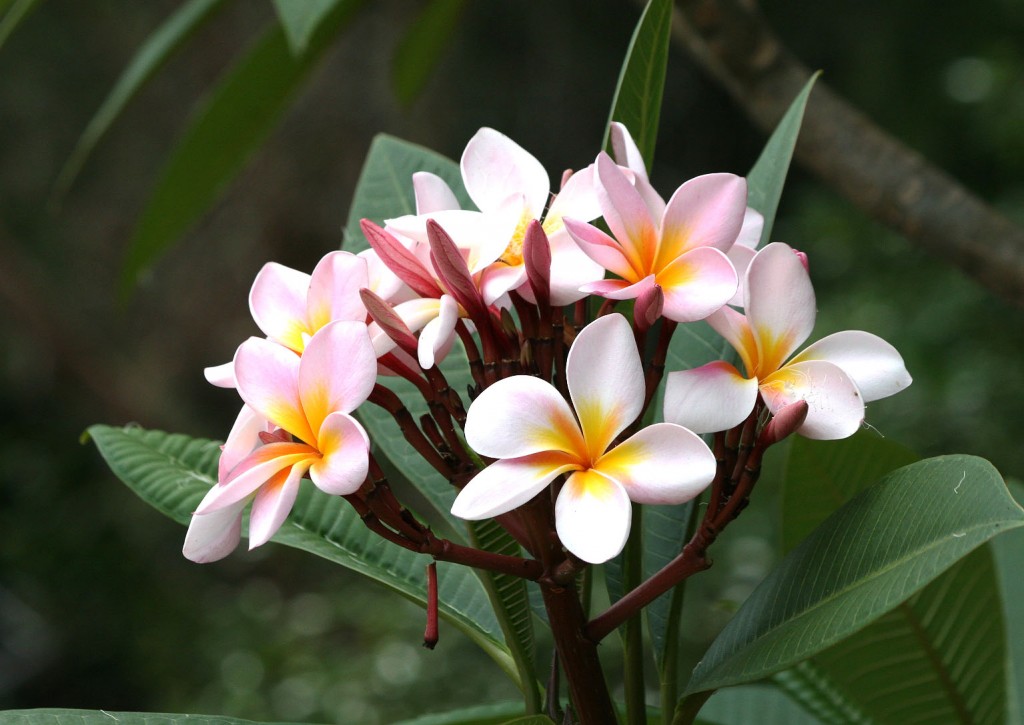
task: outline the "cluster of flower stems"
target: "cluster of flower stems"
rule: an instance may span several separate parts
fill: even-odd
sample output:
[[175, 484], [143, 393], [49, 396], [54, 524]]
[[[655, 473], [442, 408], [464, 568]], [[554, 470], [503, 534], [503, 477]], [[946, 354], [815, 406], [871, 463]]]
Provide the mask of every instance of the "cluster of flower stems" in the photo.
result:
[[[719, 534], [745, 507], [759, 475], [764, 450], [798, 427], [806, 414], [806, 403], [786, 407], [772, 420], [760, 399], [746, 420], [732, 429], [714, 434], [712, 448], [718, 467], [702, 515], [690, 539], [674, 559], [596, 616], [588, 619], [577, 585], [580, 574], [588, 565], [563, 548], [556, 533], [553, 504], [558, 492], [559, 480], [525, 505], [496, 517], [496, 522], [516, 540], [529, 557], [511, 556], [462, 545], [437, 536], [398, 501], [380, 464], [370, 455], [370, 474], [360, 490], [345, 496], [369, 529], [390, 542], [439, 561], [460, 564], [537, 582], [542, 594], [557, 651], [548, 692], [548, 715], [558, 716], [558, 669], [565, 673], [573, 708], [583, 723], [615, 722], [614, 710], [596, 650], [601, 640], [665, 592], [712, 564], [706, 553]], [[512, 291], [511, 298], [519, 322], [506, 310], [468, 309], [476, 336], [460, 318], [455, 329], [465, 350], [474, 383], [464, 392], [471, 401], [491, 384], [513, 375], [531, 375], [552, 383], [567, 399], [566, 356], [577, 333], [589, 322], [588, 298], [565, 308], [551, 306], [542, 295], [534, 305]], [[430, 411], [416, 419], [396, 392], [378, 382], [368, 400], [391, 414], [408, 443], [443, 477], [459, 490], [489, 462], [469, 450], [461, 432], [466, 420], [466, 407], [461, 392], [452, 388], [441, 368], [414, 369], [390, 353], [379, 361], [415, 386]], [[634, 336], [643, 360], [646, 382], [645, 412], [664, 374], [667, 351], [677, 323], [661, 318], [650, 327], [634, 324]], [[363, 289], [363, 299], [372, 319], [415, 360], [417, 339], [377, 296]], [[437, 642], [438, 595], [435, 562], [428, 565], [428, 621], [423, 644], [432, 648]], [[612, 312], [615, 302], [607, 299], [597, 312], [598, 316]], [[640, 427], [643, 414], [619, 438], [626, 439]]]

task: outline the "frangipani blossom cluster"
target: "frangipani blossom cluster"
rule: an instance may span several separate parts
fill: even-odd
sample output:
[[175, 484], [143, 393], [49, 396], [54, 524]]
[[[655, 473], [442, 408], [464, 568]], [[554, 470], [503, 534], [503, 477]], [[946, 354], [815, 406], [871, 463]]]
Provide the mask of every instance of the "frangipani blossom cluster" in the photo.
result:
[[[723, 476], [723, 464], [698, 435], [745, 426], [763, 448], [794, 430], [814, 438], [850, 436], [864, 420], [864, 402], [893, 394], [911, 383], [897, 351], [866, 332], [838, 333], [791, 357], [813, 327], [816, 306], [804, 258], [780, 243], [756, 251], [764, 220], [747, 205], [746, 181], [732, 174], [709, 174], [684, 182], [666, 202], [651, 186], [639, 152], [624, 126], [612, 126], [613, 157], [602, 152], [583, 170], [564, 174], [558, 193], [552, 196], [549, 175], [534, 157], [500, 132], [484, 128], [469, 141], [460, 163], [462, 185], [476, 209], [463, 209], [449, 183], [429, 172], [411, 178], [417, 213], [361, 225], [371, 248], [358, 255], [331, 251], [310, 275], [272, 263], [260, 270], [249, 297], [253, 318], [265, 337], [243, 341], [231, 363], [206, 370], [211, 383], [236, 389], [244, 404], [223, 449], [217, 482], [195, 511], [183, 552], [196, 562], [223, 558], [238, 544], [244, 508], [251, 502], [249, 547], [261, 545], [284, 523], [305, 475], [322, 493], [345, 496], [375, 532], [405, 547], [479, 565], [479, 557], [452, 554], [388, 492], [374, 458], [399, 445], [410, 445], [458, 490], [451, 513], [468, 521], [495, 517], [535, 560], [601, 563], [620, 553], [630, 532], [633, 504], [678, 504], [692, 499]], [[738, 352], [745, 374], [724, 361], [690, 370], [664, 370], [676, 326], [706, 319]], [[407, 440], [372, 441], [354, 414], [368, 401], [392, 414]], [[458, 346], [474, 380], [467, 399], [450, 387], [439, 364]], [[413, 384], [430, 411], [417, 422], [388, 386], [396, 376]], [[664, 411], [649, 409], [667, 371]], [[558, 550], [554, 555], [536, 530], [550, 524]], [[512, 566], [504, 560], [487, 559], [494, 568]]]

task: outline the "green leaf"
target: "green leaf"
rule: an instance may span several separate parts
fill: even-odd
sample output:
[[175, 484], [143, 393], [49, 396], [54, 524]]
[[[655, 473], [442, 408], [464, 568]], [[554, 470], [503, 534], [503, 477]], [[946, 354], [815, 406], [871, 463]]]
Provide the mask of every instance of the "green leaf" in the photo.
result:
[[10, 710], [2, 712], [4, 725], [113, 725], [117, 723], [124, 725], [288, 725], [284, 723], [259, 723], [255, 721], [216, 715], [179, 714], [66, 709], [49, 708], [26, 710]]
[[[1024, 530], [1015, 530], [998, 537], [991, 542], [998, 575], [1008, 647], [1006, 673], [1008, 696], [1008, 709], [1007, 722], [1017, 724], [1024, 722], [1024, 577], [1020, 576], [1024, 568]], [[1009, 481], [1009, 489], [1018, 503], [1024, 503], [1024, 485], [1015, 481]]]
[[700, 710], [701, 720], [705, 718], [721, 725], [748, 725], [752, 723], [759, 725], [817, 725], [820, 721], [815, 718], [775, 687], [763, 685], [748, 685], [740, 687], [730, 688], [718, 691], [708, 700]]
[[307, 49], [314, 34], [322, 23], [326, 22], [329, 15], [344, 0], [273, 0], [273, 4], [293, 55], [297, 57], [302, 55]]
[[501, 725], [514, 718], [523, 716], [523, 706], [521, 702], [504, 702], [458, 709], [444, 713], [432, 713], [396, 723], [393, 725]]
[[945, 456], [924, 461], [897, 470], [838, 510], [785, 558], [748, 599], [718, 637], [694, 672], [686, 691], [694, 693], [761, 679], [827, 649], [909, 598], [961, 558], [998, 533], [1024, 525], [1024, 511], [1009, 497], [1001, 477], [987, 461], [969, 456]]
[[847, 439], [832, 441], [809, 440], [801, 436], [793, 437], [782, 485], [782, 532], [783, 554], [791, 550], [837, 509], [890, 471], [918, 460], [918, 456], [899, 444], [882, 438], [874, 431], [861, 431]]
[[433, 0], [426, 4], [396, 48], [392, 63], [391, 81], [395, 93], [400, 103], [407, 106], [419, 95], [446, 50], [450, 47], [464, 8], [465, 0]]
[[554, 721], [544, 715], [531, 715], [506, 721], [503, 725], [555, 725]]
[[748, 205], [764, 215], [764, 225], [760, 244], [766, 244], [770, 239], [776, 213], [784, 184], [801, 125], [808, 98], [819, 73], [815, 73], [794, 100], [773, 133], [747, 178], [748, 184]]
[[[686, 540], [688, 524], [694, 505], [692, 501], [684, 504], [672, 506], [646, 506], [644, 517], [644, 574], [647, 579], [679, 555]], [[652, 648], [659, 668], [663, 667], [666, 649], [670, 647], [669, 637], [674, 633], [672, 611], [679, 612], [673, 601], [682, 597], [682, 589], [677, 587], [658, 598], [645, 608]]]
[[998, 724], [1006, 722], [1006, 639], [991, 547], [983, 545], [963, 558], [924, 589], [858, 633], [812, 658], [819, 681], [826, 680], [834, 701], [848, 704], [843, 722], [851, 722], [850, 712], [860, 713], [860, 722], [895, 723], [909, 722]]
[[[219, 446], [217, 442], [133, 427], [121, 428], [96, 425], [87, 430], [112, 471], [142, 499], [172, 519], [185, 524], [208, 489], [215, 483]], [[365, 527], [353, 509], [340, 497], [327, 496], [305, 481], [288, 519], [272, 541], [312, 553], [371, 578], [424, 607], [426, 595], [425, 568], [431, 558], [383, 542]], [[439, 563], [438, 574], [440, 596], [439, 613], [481, 647], [515, 680], [517, 673], [482, 586], [470, 568]]]
[[617, 84], [602, 147], [608, 149], [611, 123], [617, 121], [624, 124], [637, 144], [648, 170], [652, 168], [665, 80], [671, 29], [672, 0], [649, 0], [631, 39]]
[[275, 24], [221, 81], [175, 147], [143, 212], [128, 250], [121, 285], [121, 295], [126, 295], [140, 274], [160, 253], [189, 228], [210, 206], [272, 129], [291, 98], [360, 4], [359, 0], [340, 2], [327, 19], [318, 26], [305, 53], [298, 58], [291, 54], [281, 27]]
[[127, 105], [154, 75], [193, 35], [208, 20], [223, 6], [225, 0], [187, 0], [149, 36], [123, 71], [113, 87], [89, 122], [57, 177], [52, 194], [53, 203], [59, 203], [74, 182], [89, 156]]
[[464, 209], [475, 209], [465, 190], [458, 163], [428, 149], [385, 134], [380, 134], [375, 137], [363, 166], [355, 191], [344, 233], [344, 248], [354, 253], [369, 248], [360, 228], [360, 219], [367, 218], [381, 225], [385, 219], [414, 213], [416, 209], [412, 183], [412, 174], [419, 171], [433, 172], [447, 182]]
[[0, 49], [2, 47], [18, 25], [23, 21], [38, 4], [39, 0], [14, 0], [0, 4]]

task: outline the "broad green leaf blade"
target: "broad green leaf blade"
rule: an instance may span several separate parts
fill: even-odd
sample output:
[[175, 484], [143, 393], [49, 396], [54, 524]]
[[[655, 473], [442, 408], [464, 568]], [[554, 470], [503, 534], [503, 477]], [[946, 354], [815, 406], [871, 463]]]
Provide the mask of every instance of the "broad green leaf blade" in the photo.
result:
[[[690, 502], [674, 506], [646, 506], [644, 517], [644, 577], [648, 578], [665, 566], [680, 553], [687, 538], [687, 528], [695, 502]], [[677, 636], [672, 613], [678, 614], [678, 606], [673, 606], [673, 601], [682, 597], [682, 587], [677, 587], [657, 599], [645, 608], [651, 644], [659, 670], [664, 667], [666, 649], [671, 649], [669, 638]]]
[[627, 50], [614, 95], [602, 147], [607, 149], [609, 145], [610, 124], [617, 121], [625, 125], [637, 144], [648, 170], [652, 168], [665, 80], [671, 29], [672, 0], [649, 0], [634, 32]]
[[782, 536], [783, 554], [791, 550], [837, 509], [890, 471], [918, 460], [918, 456], [899, 444], [880, 437], [874, 431], [861, 431], [847, 439], [832, 441], [816, 441], [797, 436], [792, 440], [782, 486]]
[[223, 716], [211, 715], [129, 712], [52, 708], [25, 710], [10, 710], [2, 712], [2, 718], [5, 725], [112, 725], [117, 722], [126, 725], [289, 725], [285, 723], [266, 723]]
[[809, 95], [819, 74], [815, 73], [794, 100], [776, 128], [748, 176], [748, 205], [764, 215], [764, 225], [760, 245], [766, 244], [770, 239], [776, 213]]
[[749, 685], [717, 691], [700, 710], [700, 717], [722, 725], [749, 725], [753, 723], [760, 725], [817, 725], [821, 722], [811, 715], [777, 688], [765, 685]]
[[433, 0], [426, 4], [396, 48], [392, 63], [391, 81], [393, 89], [400, 103], [409, 106], [418, 96], [446, 50], [450, 47], [465, 5], [464, 0]]
[[372, 143], [357, 184], [344, 233], [344, 248], [354, 254], [369, 247], [361, 231], [360, 220], [366, 218], [380, 224], [386, 219], [416, 212], [412, 181], [412, 174], [419, 171], [430, 171], [446, 181], [460, 202], [463, 209], [475, 209], [464, 188], [458, 163], [426, 148], [380, 133]]
[[[215, 483], [219, 448], [218, 442], [132, 427], [122, 428], [96, 425], [87, 430], [112, 471], [142, 499], [172, 519], [185, 524], [208, 489]], [[383, 542], [366, 528], [352, 508], [340, 497], [327, 496], [305, 481], [291, 514], [272, 541], [307, 551], [369, 577], [422, 606], [426, 603], [425, 568], [431, 558]], [[441, 562], [438, 566], [440, 599], [439, 613], [478, 644], [515, 680], [517, 673], [482, 585], [470, 569]]]
[[[813, 713], [825, 723], [855, 723], [859, 725], [872, 725], [873, 721], [859, 709], [855, 700], [837, 686], [826, 673], [817, 667], [813, 658], [799, 663], [792, 668], [776, 674], [772, 679], [782, 689], [795, 701], [801, 703], [806, 710]], [[874, 626], [870, 625], [862, 633]], [[726, 688], [725, 693], [732, 688]]]
[[459, 709], [443, 713], [432, 713], [399, 722], [393, 725], [501, 725], [512, 719], [523, 716], [523, 706], [521, 702], [504, 702]]
[[297, 57], [302, 55], [306, 51], [313, 36], [319, 26], [327, 20], [328, 16], [343, 0], [273, 0], [273, 4], [293, 55]]
[[55, 204], [60, 201], [74, 182], [91, 153], [127, 105], [154, 75], [193, 35], [208, 20], [224, 5], [224, 0], [187, 0], [149, 36], [123, 71], [113, 87], [89, 122], [57, 177], [52, 194]]
[[[1015, 530], [998, 537], [991, 542], [997, 569], [1008, 645], [1006, 675], [1008, 694], [1008, 705], [1007, 722], [1016, 725], [1024, 724], [1024, 577], [1020, 576], [1024, 568], [1024, 530]], [[1018, 503], [1024, 504], [1024, 485], [1016, 481], [1008, 481], [1010, 492]]]
[[932, 583], [863, 630], [812, 658], [814, 669], [830, 683], [830, 688], [863, 717], [857, 721], [884, 723], [967, 723], [995, 725], [1006, 722], [1005, 634], [991, 548], [983, 545], [959, 561]]
[[359, 0], [344, 0], [317, 29], [301, 57], [292, 56], [280, 25], [272, 27], [220, 82], [174, 149], [142, 214], [127, 253], [121, 284], [121, 295], [127, 294], [141, 272], [205, 212], [269, 133], [292, 97], [338, 33], [360, 4]]
[[827, 649], [903, 602], [968, 553], [1002, 531], [1024, 526], [1024, 511], [1009, 497], [1001, 477], [986, 460], [968, 456], [945, 456], [924, 461], [897, 470], [841, 508], [787, 556], [748, 599], [712, 645], [693, 674], [686, 692], [695, 693], [763, 678]]

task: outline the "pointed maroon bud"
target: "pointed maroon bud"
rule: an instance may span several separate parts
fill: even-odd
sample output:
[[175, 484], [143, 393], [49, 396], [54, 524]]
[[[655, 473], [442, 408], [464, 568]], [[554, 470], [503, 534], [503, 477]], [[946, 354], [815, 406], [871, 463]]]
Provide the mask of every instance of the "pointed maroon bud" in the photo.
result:
[[359, 291], [361, 299], [371, 318], [384, 332], [390, 338], [404, 351], [415, 356], [417, 348], [417, 341], [411, 331], [392, 306], [369, 289], [364, 288]]
[[368, 219], [362, 219], [360, 225], [371, 247], [386, 266], [418, 295], [425, 298], [439, 298], [443, 291], [420, 261], [400, 242], [390, 233]]
[[530, 284], [539, 307], [545, 308], [549, 305], [550, 297], [550, 279], [551, 257], [550, 242], [539, 221], [533, 219], [528, 226], [523, 240], [523, 257], [527, 278]]
[[801, 251], [793, 249], [793, 252], [798, 258], [805, 269], [805, 270], [809, 272], [809, 260], [807, 254]]
[[776, 412], [763, 431], [761, 438], [765, 447], [775, 444], [797, 431], [807, 418], [808, 410], [808, 405], [806, 401], [800, 400], [782, 407]]
[[443, 228], [431, 218], [427, 222], [427, 234], [430, 247], [430, 257], [436, 273], [449, 292], [475, 322], [479, 319], [486, 318], [487, 312], [483, 299], [474, 281], [461, 251]]
[[634, 319], [638, 330], [642, 332], [650, 328], [662, 315], [664, 304], [664, 294], [660, 285], [654, 284], [643, 291], [634, 304]]

